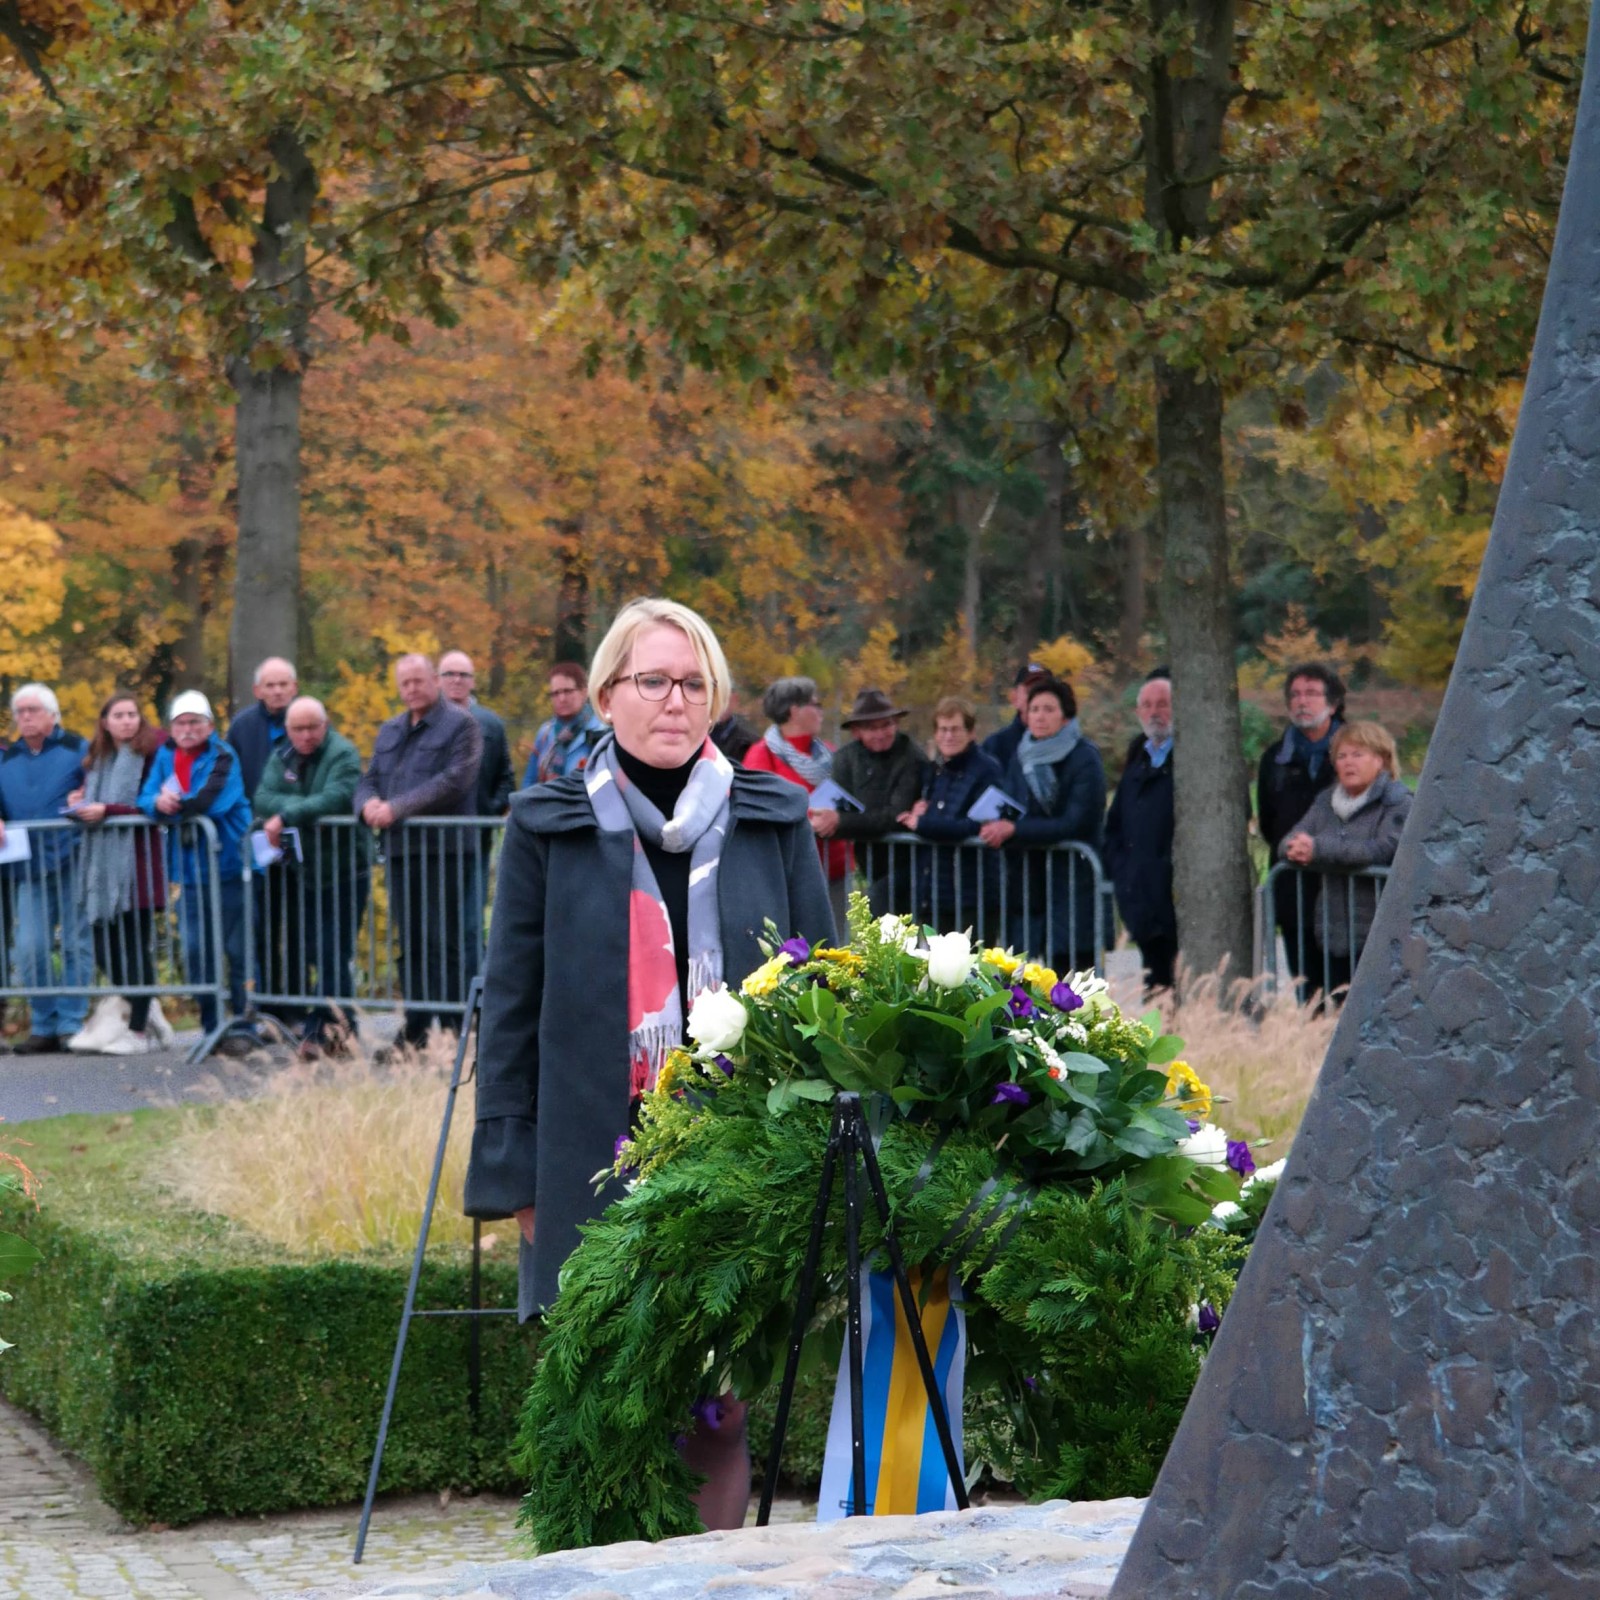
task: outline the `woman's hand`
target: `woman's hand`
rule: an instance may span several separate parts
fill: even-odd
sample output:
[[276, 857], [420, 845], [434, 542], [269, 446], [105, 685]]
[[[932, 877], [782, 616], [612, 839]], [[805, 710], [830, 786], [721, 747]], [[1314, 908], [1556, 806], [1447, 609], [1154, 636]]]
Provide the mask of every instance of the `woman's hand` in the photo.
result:
[[531, 1246], [533, 1242], [534, 1232], [535, 1209], [532, 1205], [516, 1210], [513, 1214], [521, 1233], [523, 1240]]
[[979, 833], [979, 839], [986, 845], [992, 848], [999, 848], [1008, 842], [1016, 832], [1015, 823], [1008, 820], [998, 819], [982, 824]]
[[68, 793], [66, 801], [69, 808], [77, 806], [83, 801], [86, 791], [82, 785]]
[[829, 838], [836, 832], [840, 813], [835, 809], [818, 809], [808, 811], [808, 818], [817, 838]]
[[1303, 832], [1292, 834], [1283, 844], [1283, 853], [1286, 860], [1297, 865], [1307, 865], [1312, 862], [1314, 854], [1314, 841], [1311, 835]]
[[69, 798], [69, 803], [77, 804], [77, 808], [73, 814], [76, 820], [83, 824], [92, 825], [100, 823], [105, 817], [107, 808], [105, 804], [101, 803], [78, 804]]

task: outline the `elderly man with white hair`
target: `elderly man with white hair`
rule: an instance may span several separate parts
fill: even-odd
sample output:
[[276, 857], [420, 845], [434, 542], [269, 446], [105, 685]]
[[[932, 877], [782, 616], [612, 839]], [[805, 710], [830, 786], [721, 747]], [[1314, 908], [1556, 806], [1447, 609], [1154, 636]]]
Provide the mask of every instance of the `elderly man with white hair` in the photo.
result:
[[[287, 854], [281, 892], [268, 904], [265, 920], [269, 942], [260, 955], [268, 994], [350, 996], [355, 935], [366, 906], [370, 877], [366, 835], [352, 827], [322, 827], [323, 818], [348, 818], [363, 768], [355, 745], [331, 728], [323, 703], [309, 696], [293, 699], [285, 712], [286, 743], [273, 751], [254, 797], [254, 812], [272, 846], [285, 849], [285, 830], [295, 829], [300, 850]], [[301, 1049], [304, 1059], [343, 1048], [330, 1007], [321, 1006], [305, 1012]]]
[[[9, 878], [16, 923], [15, 968], [20, 985], [40, 989], [54, 985], [53, 954], [59, 943], [62, 964], [59, 984], [69, 988], [92, 983], [94, 965], [89, 929], [79, 904], [75, 878], [77, 830], [53, 829], [31, 833], [29, 858], [0, 868]], [[0, 841], [4, 841], [6, 825], [59, 820], [71, 794], [83, 784], [86, 741], [60, 727], [59, 704], [53, 691], [41, 683], [26, 683], [13, 694], [10, 707], [19, 737], [0, 753]], [[65, 1049], [65, 1040], [83, 1027], [88, 1007], [85, 995], [37, 995], [30, 998], [31, 1028], [29, 1037], [16, 1048], [25, 1055]]]

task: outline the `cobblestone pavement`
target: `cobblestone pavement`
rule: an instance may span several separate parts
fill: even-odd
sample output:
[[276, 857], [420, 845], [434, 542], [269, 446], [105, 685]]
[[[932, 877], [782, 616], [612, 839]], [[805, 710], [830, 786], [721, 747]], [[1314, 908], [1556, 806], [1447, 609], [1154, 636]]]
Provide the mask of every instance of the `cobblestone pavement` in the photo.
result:
[[[485, 1496], [442, 1501], [437, 1495], [385, 1498], [375, 1508], [362, 1566], [350, 1565], [360, 1508], [354, 1506], [258, 1519], [217, 1519], [173, 1530], [133, 1530], [100, 1500], [87, 1473], [22, 1412], [0, 1400], [0, 1600], [250, 1600], [299, 1592], [317, 1586], [387, 1583], [505, 1562], [519, 1551], [514, 1498]], [[814, 1510], [790, 1500], [774, 1514], [790, 1519], [808, 1517]]]

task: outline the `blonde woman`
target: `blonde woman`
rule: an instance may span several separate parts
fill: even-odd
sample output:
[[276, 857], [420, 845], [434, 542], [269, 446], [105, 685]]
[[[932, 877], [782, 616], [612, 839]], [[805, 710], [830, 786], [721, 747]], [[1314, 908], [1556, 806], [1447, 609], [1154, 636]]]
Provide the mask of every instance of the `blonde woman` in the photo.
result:
[[[596, 744], [584, 770], [515, 795], [502, 850], [485, 980], [478, 1068], [477, 1121], [466, 1187], [466, 1210], [478, 1218], [515, 1216], [521, 1232], [519, 1314], [538, 1315], [556, 1298], [560, 1268], [578, 1241], [577, 1229], [622, 1192], [614, 1182], [596, 1195], [592, 1175], [610, 1165], [639, 1097], [651, 1088], [699, 992], [722, 983], [734, 988], [765, 958], [756, 941], [766, 921], [816, 942], [834, 937], [827, 887], [807, 819], [804, 791], [776, 777], [734, 766], [707, 736], [729, 701], [729, 672], [717, 638], [697, 613], [671, 601], [647, 598], [624, 607], [599, 647], [589, 675], [592, 703], [610, 730]], [[708, 1479], [698, 1505], [708, 1528], [741, 1527], [750, 1490], [743, 1406], [724, 1397], [686, 1440], [685, 1458]]]
[[1334, 734], [1330, 751], [1336, 782], [1318, 795], [1279, 846], [1279, 857], [1299, 867], [1314, 867], [1328, 875], [1314, 881], [1316, 897], [1307, 908], [1306, 920], [1314, 946], [1306, 971], [1313, 984], [1320, 977], [1326, 994], [1346, 988], [1374, 918], [1379, 888], [1372, 879], [1341, 876], [1359, 869], [1391, 865], [1412, 803], [1412, 793], [1400, 782], [1397, 747], [1391, 735], [1376, 721], [1346, 723]]

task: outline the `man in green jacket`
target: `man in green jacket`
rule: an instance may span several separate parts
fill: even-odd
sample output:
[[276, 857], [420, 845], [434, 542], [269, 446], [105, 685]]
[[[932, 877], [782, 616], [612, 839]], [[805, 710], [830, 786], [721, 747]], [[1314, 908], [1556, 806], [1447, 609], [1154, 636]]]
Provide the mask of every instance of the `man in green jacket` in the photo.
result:
[[[300, 697], [290, 704], [285, 717], [286, 741], [273, 751], [254, 796], [254, 811], [268, 847], [284, 851], [284, 871], [256, 876], [255, 884], [273, 896], [258, 922], [269, 943], [259, 959], [268, 996], [318, 996], [348, 1003], [354, 996], [352, 962], [356, 933], [366, 906], [370, 877], [365, 832], [349, 822], [361, 773], [360, 756], [352, 743], [330, 728], [325, 707], [313, 697]], [[325, 1005], [295, 1014], [303, 1023], [302, 1056], [309, 1058], [339, 1047], [343, 1039], [331, 1008]]]

